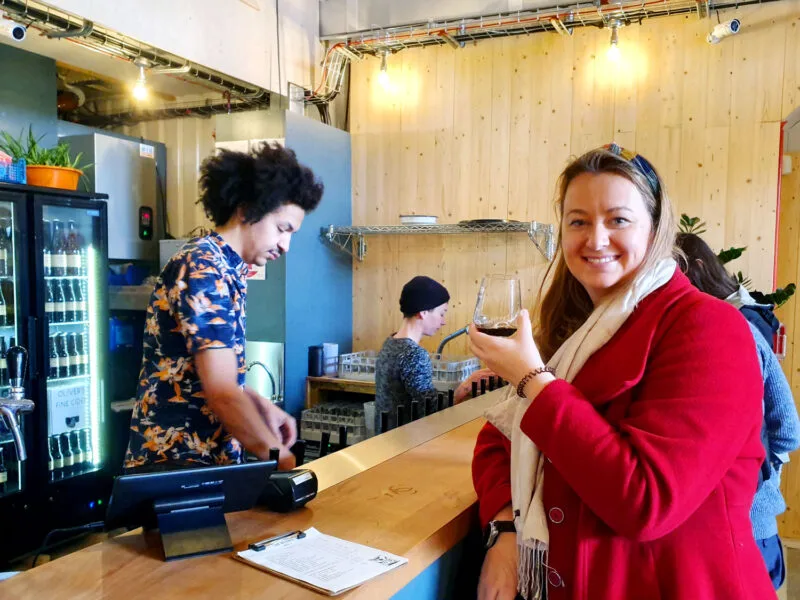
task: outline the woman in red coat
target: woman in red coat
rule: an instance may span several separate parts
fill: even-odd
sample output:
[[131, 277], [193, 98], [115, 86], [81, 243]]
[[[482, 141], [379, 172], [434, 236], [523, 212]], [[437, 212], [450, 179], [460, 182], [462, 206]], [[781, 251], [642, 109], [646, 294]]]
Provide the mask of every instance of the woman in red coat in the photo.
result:
[[675, 223], [663, 182], [646, 159], [612, 144], [575, 159], [561, 175], [557, 208], [561, 219], [559, 248], [548, 290], [542, 300], [535, 339], [527, 312], [520, 314], [517, 333], [509, 338], [491, 337], [471, 328], [470, 341], [474, 353], [510, 384], [477, 439], [472, 475], [480, 504], [480, 518], [491, 534], [478, 592], [481, 600], [512, 600], [518, 593], [528, 600], [545, 597], [549, 600], [723, 600], [775, 598], [775, 594], [752, 535], [749, 515], [764, 449], [760, 441], [762, 383], [754, 345], [747, 323], [732, 306], [697, 291], [676, 266], [673, 254]]

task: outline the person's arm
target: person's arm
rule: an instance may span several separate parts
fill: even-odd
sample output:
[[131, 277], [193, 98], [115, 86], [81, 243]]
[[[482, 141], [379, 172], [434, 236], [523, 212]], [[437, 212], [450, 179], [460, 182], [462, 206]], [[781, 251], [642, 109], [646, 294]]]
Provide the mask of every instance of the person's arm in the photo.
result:
[[486, 526], [504, 506], [509, 505], [511, 501], [510, 446], [510, 441], [495, 427], [490, 423], [486, 423], [478, 434], [474, 451], [472, 465], [472, 473], [473, 485], [479, 500], [479, 518], [482, 528]]
[[270, 403], [270, 408], [258, 402], [237, 384], [237, 360], [233, 349], [224, 348], [202, 351], [195, 355], [195, 365], [202, 385], [206, 403], [225, 428], [230, 433], [249, 451], [262, 460], [268, 459], [270, 448], [279, 448], [282, 452], [279, 460], [281, 469], [293, 468], [294, 462], [289, 447], [290, 438], [285, 441], [282, 439], [280, 429], [269, 425], [275, 421], [269, 418], [268, 412], [279, 411], [293, 422], [292, 418]]
[[454, 393], [454, 404], [458, 404], [467, 399], [468, 399], [472, 391], [472, 383], [475, 382], [480, 385], [480, 381], [492, 377], [496, 377], [496, 374], [490, 369], [484, 368], [474, 372], [466, 379], [459, 384]]
[[[517, 597], [518, 577], [517, 567], [519, 558], [518, 554], [517, 535], [513, 532], [506, 532], [500, 534], [492, 547], [487, 550], [481, 570], [478, 588], [478, 600], [513, 600]], [[499, 511], [491, 520], [513, 521], [513, 511], [510, 504]]]
[[[756, 338], [762, 365], [764, 384], [764, 417], [766, 425], [770, 453], [777, 456], [784, 455], [796, 450], [800, 445], [800, 421], [791, 390], [778, 361], [769, 345], [760, 338]], [[773, 462], [772, 457], [767, 457]]]
[[[479, 501], [479, 515], [481, 526], [485, 529], [491, 520], [514, 521], [511, 503], [510, 464], [510, 442], [494, 425], [487, 422], [478, 434], [472, 465], [473, 482]], [[493, 547], [488, 550], [482, 566], [478, 589], [478, 600], [488, 600], [512, 599], [516, 596], [518, 555], [516, 535], [509, 533], [499, 535]]]
[[660, 538], [685, 522], [708, 497], [739, 456], [745, 444], [751, 444], [754, 482], [760, 447], [752, 443], [761, 429], [763, 386], [752, 335], [736, 309], [708, 299], [661, 319], [661, 335], [650, 350], [645, 373], [623, 418], [612, 426], [576, 387], [560, 379], [549, 384], [535, 398], [521, 421], [521, 428], [552, 463], [570, 487], [595, 514], [618, 534], [645, 542]]
[[423, 347], [417, 346], [401, 355], [400, 376], [405, 389], [412, 401], [417, 401], [427, 410], [428, 404], [437, 400], [437, 391], [433, 383], [432, 374], [432, 364], [429, 356]]

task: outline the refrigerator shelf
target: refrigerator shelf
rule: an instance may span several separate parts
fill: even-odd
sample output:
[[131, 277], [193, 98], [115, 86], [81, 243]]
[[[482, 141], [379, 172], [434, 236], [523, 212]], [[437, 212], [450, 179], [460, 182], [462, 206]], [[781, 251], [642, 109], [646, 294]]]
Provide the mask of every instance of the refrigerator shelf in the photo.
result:
[[87, 325], [90, 323], [87, 321], [72, 321], [70, 322], [47, 322], [48, 327], [59, 326], [68, 326], [83, 325]]
[[91, 378], [92, 374], [84, 374], [86, 375], [81, 375], [69, 377], [59, 378], [52, 379], [48, 378], [48, 387], [55, 387], [55, 384], [66, 384], [74, 382]]
[[76, 279], [81, 280], [88, 281], [88, 275], [77, 275], [79, 276], [71, 275], [66, 275], [64, 276], [45, 276], [44, 278], [46, 281], [53, 280], [71, 279], [70, 280]]

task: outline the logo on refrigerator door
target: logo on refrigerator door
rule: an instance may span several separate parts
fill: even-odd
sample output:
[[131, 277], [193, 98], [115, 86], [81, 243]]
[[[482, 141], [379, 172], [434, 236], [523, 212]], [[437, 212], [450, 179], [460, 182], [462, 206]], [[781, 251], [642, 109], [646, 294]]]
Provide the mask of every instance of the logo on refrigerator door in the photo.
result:
[[89, 417], [89, 387], [86, 382], [72, 384], [48, 386], [47, 394], [48, 398], [50, 435], [58, 435], [75, 427]]
[[148, 158], [153, 159], [154, 157], [154, 146], [147, 144], [140, 143], [140, 157]]

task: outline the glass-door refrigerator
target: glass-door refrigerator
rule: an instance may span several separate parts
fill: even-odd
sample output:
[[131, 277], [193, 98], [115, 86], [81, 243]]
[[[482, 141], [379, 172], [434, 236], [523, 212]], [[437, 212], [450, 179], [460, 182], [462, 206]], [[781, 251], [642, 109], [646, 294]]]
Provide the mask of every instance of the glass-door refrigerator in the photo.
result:
[[[21, 195], [0, 191], [0, 395], [7, 396], [9, 391], [9, 382], [6, 358], [6, 350], [21, 340], [21, 328], [27, 319], [28, 296], [20, 277], [27, 269], [26, 254], [23, 250], [26, 245], [24, 221], [25, 197]], [[29, 474], [24, 463], [19, 460], [10, 425], [6, 419], [0, 417], [0, 512], [6, 513], [17, 504], [24, 505], [28, 500]], [[23, 439], [29, 448], [33, 440], [32, 415], [21, 415], [17, 421]]]
[[39, 433], [36, 437], [40, 455], [39, 476], [47, 501], [58, 507], [58, 515], [49, 521], [51, 527], [64, 527], [102, 518], [110, 480], [104, 476], [106, 460], [107, 379], [106, 375], [108, 310], [107, 305], [107, 210], [105, 201], [37, 195], [34, 199], [32, 220], [37, 232], [33, 253], [36, 258], [36, 300], [35, 339], [30, 352], [36, 355], [32, 388], [38, 405], [44, 405], [44, 410], [39, 409]]

